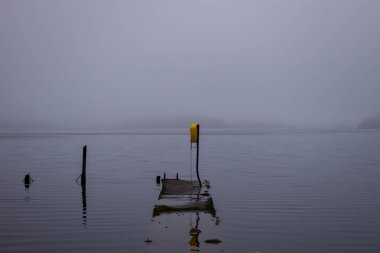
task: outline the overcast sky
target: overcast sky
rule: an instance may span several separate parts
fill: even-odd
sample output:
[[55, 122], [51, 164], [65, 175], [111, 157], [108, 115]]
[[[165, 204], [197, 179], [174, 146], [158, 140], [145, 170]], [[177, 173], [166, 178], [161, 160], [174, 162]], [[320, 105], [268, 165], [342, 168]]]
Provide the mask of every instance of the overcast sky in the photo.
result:
[[57, 125], [87, 125], [109, 122], [124, 122], [130, 119], [158, 115], [200, 114], [225, 120], [269, 120], [293, 124], [355, 124], [362, 119], [380, 111], [380, 1], [357, 0], [293, 1], [184, 0], [120, 1], [74, 1], [0, 0], [0, 119], [12, 119], [25, 118], [49, 121]]

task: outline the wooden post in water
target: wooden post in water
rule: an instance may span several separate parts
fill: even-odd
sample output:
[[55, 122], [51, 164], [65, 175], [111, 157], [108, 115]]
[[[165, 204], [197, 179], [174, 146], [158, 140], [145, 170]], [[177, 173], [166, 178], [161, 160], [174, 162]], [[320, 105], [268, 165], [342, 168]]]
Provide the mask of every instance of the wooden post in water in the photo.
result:
[[33, 181], [33, 180], [29, 174], [27, 174], [27, 176], [26, 174], [24, 178], [23, 182], [24, 180], [24, 185], [26, 189], [29, 189], [29, 187]]
[[85, 186], [86, 182], [86, 159], [87, 151], [87, 147], [86, 145], [83, 147], [83, 151], [82, 166], [81, 183], [82, 186]]
[[202, 187], [202, 185], [199, 174], [199, 124], [197, 124], [197, 148], [196, 163], [196, 171], [199, 184], [200, 187]]
[[25, 175], [24, 179], [24, 183], [25, 185], [29, 185], [31, 180], [29, 179], [31, 179], [29, 174]]

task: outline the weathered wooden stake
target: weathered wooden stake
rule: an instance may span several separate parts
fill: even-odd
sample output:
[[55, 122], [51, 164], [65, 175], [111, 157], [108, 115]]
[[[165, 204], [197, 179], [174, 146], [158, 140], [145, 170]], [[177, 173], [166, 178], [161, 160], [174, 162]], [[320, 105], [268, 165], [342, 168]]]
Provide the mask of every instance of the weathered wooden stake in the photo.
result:
[[83, 152], [82, 167], [81, 181], [81, 185], [84, 186], [86, 183], [86, 161], [87, 151], [87, 147], [86, 144], [83, 148]]
[[197, 124], [197, 148], [196, 163], [196, 171], [199, 184], [200, 187], [202, 187], [202, 185], [199, 174], [199, 124]]
[[158, 177], [157, 175], [156, 180], [156, 184], [158, 184], [159, 185], [161, 180], [159, 175]]
[[164, 173], [164, 178], [162, 179], [166, 179], [166, 173]]
[[176, 180], [178, 180], [179, 179], [178, 174], [177, 172], [176, 174]]

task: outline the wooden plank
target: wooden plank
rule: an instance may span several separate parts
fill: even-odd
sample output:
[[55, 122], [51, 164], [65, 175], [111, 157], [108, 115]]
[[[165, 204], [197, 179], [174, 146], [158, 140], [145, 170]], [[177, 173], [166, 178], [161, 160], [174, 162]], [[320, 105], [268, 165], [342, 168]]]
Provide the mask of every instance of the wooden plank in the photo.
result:
[[196, 181], [183, 180], [171, 179], [162, 179], [162, 189], [160, 195], [197, 195], [201, 193], [201, 187], [200, 187], [198, 182]]

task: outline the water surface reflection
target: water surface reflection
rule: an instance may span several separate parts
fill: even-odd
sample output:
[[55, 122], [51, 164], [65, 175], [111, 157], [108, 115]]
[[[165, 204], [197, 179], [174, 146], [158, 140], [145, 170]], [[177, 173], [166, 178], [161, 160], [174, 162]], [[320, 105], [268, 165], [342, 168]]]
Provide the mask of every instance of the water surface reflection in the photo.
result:
[[[213, 252], [220, 252], [223, 248], [220, 238], [218, 227], [220, 220], [216, 215], [216, 210], [214, 206], [213, 200], [209, 192], [209, 187], [199, 188], [194, 187], [192, 191], [184, 190], [183, 184], [177, 192], [173, 188], [163, 187], [159, 195], [158, 202], [153, 209], [153, 216], [149, 232], [147, 241], [151, 242], [148, 246], [148, 251], [162, 252], [183, 250]], [[174, 183], [182, 183], [178, 181]]]
[[82, 224], [85, 229], [87, 226], [87, 203], [86, 188], [86, 184], [82, 184]]

